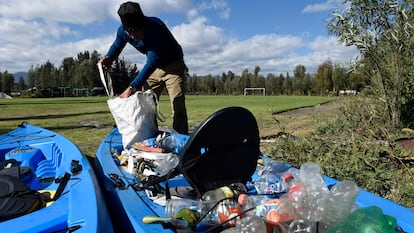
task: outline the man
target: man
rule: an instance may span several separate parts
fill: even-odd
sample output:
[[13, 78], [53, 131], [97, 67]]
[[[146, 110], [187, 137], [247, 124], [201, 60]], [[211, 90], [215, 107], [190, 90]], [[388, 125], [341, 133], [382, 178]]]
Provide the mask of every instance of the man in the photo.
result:
[[166, 87], [169, 94], [173, 116], [173, 129], [182, 134], [188, 134], [188, 125], [186, 108], [185, 103], [185, 80], [187, 73], [187, 68], [184, 62], [182, 49], [165, 24], [158, 17], [148, 17], [144, 15], [138, 3], [134, 2], [125, 2], [120, 5], [118, 12], [122, 23], [118, 28], [116, 38], [105, 57], [99, 61], [104, 66], [109, 66], [119, 55], [128, 42], [130, 44], [147, 57], [146, 63], [127, 89], [119, 97], [126, 98], [133, 94], [133, 90], [151, 89], [156, 93], [159, 98], [164, 87]]

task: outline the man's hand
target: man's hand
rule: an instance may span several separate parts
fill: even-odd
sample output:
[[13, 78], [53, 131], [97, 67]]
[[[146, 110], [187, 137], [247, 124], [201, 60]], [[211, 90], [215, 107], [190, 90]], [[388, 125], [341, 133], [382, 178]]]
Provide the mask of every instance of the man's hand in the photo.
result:
[[129, 87], [118, 97], [123, 98], [129, 98], [127, 97], [131, 96], [132, 92], [132, 89]]
[[98, 63], [101, 63], [103, 67], [108, 68], [110, 67], [112, 62], [110, 58], [107, 56], [105, 56], [99, 60]]

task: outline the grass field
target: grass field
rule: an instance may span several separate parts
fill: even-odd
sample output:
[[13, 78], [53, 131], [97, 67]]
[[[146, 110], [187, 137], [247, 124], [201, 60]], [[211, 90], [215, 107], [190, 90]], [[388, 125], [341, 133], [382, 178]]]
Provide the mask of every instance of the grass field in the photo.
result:
[[[3, 134], [15, 128], [20, 123], [25, 122], [52, 130], [59, 133], [68, 138], [78, 145], [85, 155], [93, 156], [100, 143], [103, 139], [113, 128], [115, 124], [106, 102], [107, 97], [78, 97], [76, 98], [55, 98], [33, 99], [26, 98], [4, 99], [0, 99], [0, 134]], [[250, 110], [255, 115], [262, 135], [265, 130], [268, 134], [273, 129], [277, 130], [281, 126], [276, 125], [273, 116], [274, 113], [285, 111], [302, 107], [313, 106], [335, 100], [334, 98], [326, 97], [288, 96], [186, 96], [186, 101], [190, 128], [194, 127], [212, 113], [224, 107], [233, 106], [241, 106]], [[172, 124], [170, 103], [167, 95], [160, 98], [160, 111], [166, 117], [166, 122], [159, 122], [159, 125], [168, 127]]]

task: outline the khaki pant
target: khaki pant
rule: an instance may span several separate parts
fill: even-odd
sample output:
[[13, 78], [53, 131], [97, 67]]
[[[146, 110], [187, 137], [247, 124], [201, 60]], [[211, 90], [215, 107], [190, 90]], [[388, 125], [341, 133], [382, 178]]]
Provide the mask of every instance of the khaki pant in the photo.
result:
[[145, 89], [152, 89], [157, 95], [159, 100], [160, 95], [165, 86], [169, 95], [172, 110], [173, 120], [173, 129], [182, 134], [188, 134], [188, 123], [186, 107], [185, 102], [185, 85], [187, 73], [187, 68], [183, 60], [180, 60], [169, 65], [163, 69], [157, 68], [151, 75], [144, 86]]

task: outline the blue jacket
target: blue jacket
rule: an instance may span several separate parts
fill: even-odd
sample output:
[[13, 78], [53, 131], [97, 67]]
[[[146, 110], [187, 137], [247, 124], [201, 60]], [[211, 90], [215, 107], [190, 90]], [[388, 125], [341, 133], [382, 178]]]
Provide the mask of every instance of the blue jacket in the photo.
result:
[[118, 28], [117, 35], [106, 56], [108, 56], [111, 60], [115, 60], [123, 50], [127, 43], [129, 43], [139, 51], [147, 56], [147, 60], [146, 63], [135, 78], [130, 84], [133, 87], [141, 87], [152, 73], [154, 72], [156, 68], [164, 68], [172, 63], [183, 59], [183, 50], [167, 27], [159, 18], [153, 17], [146, 17], [144, 32], [144, 39], [140, 41], [132, 39], [125, 31], [122, 25]]

